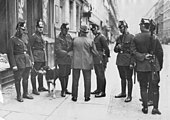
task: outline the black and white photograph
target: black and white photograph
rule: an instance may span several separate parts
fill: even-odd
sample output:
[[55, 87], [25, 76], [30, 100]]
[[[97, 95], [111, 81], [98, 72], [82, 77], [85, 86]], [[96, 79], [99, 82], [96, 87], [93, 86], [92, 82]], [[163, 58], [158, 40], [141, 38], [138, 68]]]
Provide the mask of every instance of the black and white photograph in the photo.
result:
[[170, 63], [170, 56], [168, 53], [170, 50], [170, 0], [0, 0], [0, 90], [0, 120], [169, 120], [170, 116], [170, 83], [169, 79]]

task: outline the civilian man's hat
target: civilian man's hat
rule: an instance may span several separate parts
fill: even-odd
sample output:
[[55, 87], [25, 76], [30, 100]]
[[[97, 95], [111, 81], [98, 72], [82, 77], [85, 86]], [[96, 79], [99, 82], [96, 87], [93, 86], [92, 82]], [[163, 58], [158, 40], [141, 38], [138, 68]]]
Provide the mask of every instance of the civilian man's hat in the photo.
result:
[[88, 33], [89, 32], [89, 28], [85, 25], [83, 25], [80, 27], [80, 31], [86, 33]]
[[43, 28], [44, 27], [44, 23], [42, 19], [38, 19], [40, 20], [37, 20], [36, 27]]
[[69, 30], [69, 23], [63, 23], [60, 28], [61, 29], [65, 29]]

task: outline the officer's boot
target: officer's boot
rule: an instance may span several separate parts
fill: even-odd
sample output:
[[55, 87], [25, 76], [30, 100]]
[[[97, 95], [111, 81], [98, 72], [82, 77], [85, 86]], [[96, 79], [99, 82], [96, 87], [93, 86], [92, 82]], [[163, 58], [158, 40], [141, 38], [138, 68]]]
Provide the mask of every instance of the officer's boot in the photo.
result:
[[132, 80], [129, 80], [128, 83], [128, 96], [125, 100], [125, 102], [130, 102], [132, 99], [132, 89], [133, 85]]
[[40, 95], [41, 94], [37, 91], [36, 84], [36, 78], [37, 74], [33, 69], [31, 72], [31, 78], [32, 88], [32, 90], [33, 88], [32, 93], [36, 95]]
[[161, 113], [158, 108], [159, 100], [159, 92], [154, 92], [153, 95], [153, 106], [154, 106], [152, 110], [152, 114], [159, 114], [160, 116]]
[[69, 76], [65, 77], [65, 88], [66, 94], [70, 94], [72, 93], [67, 90], [68, 82], [69, 77], [67, 77]]
[[66, 78], [62, 77], [58, 79], [60, 79], [60, 80], [62, 91], [61, 92], [61, 96], [64, 97], [66, 96], [66, 91], [65, 87], [66, 89], [65, 85], [66, 87], [65, 79]]
[[96, 91], [95, 89], [92, 93], [91, 91], [91, 94], [97, 94], [101, 92], [99, 87], [100, 85], [99, 81], [100, 83], [98, 76], [96, 79], [97, 86]]
[[115, 97], [115, 98], [119, 98], [126, 97], [126, 80], [123, 80], [122, 78], [121, 83], [121, 93], [116, 96]]
[[23, 102], [23, 100], [21, 96], [21, 88], [20, 81], [15, 81], [15, 85], [17, 96], [17, 101], [22, 102]]
[[24, 78], [22, 83], [23, 87], [23, 98], [32, 99], [34, 98], [32, 96], [28, 94], [28, 80], [24, 80]]
[[141, 92], [141, 96], [143, 104], [141, 105], [143, 105], [142, 112], [145, 114], [149, 113], [148, 112], [148, 104], [147, 106], [148, 97], [147, 92]]
[[43, 82], [43, 74], [39, 73], [38, 76], [38, 81], [39, 85], [38, 90], [39, 92], [48, 91], [45, 87], [44, 89]]
[[106, 77], [104, 80], [103, 88], [103, 92], [106, 93]]

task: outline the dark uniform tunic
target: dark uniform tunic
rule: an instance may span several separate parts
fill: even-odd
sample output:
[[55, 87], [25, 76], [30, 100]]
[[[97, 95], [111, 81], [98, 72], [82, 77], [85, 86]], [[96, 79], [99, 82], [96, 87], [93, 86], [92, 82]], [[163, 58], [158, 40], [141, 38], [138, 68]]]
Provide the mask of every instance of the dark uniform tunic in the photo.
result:
[[27, 67], [31, 67], [32, 65], [30, 55], [29, 57], [28, 52], [26, 44], [19, 38], [14, 36], [15, 37], [12, 37], [9, 41], [9, 49], [10, 53], [9, 51], [8, 55], [11, 67], [17, 66], [20, 70], [20, 68], [22, 69]]
[[141, 94], [141, 96], [143, 101], [143, 105], [146, 109], [147, 107], [148, 95], [147, 90], [148, 92], [148, 83], [150, 80], [150, 83], [153, 88], [153, 100], [154, 108], [158, 108], [159, 96], [159, 87], [160, 75], [159, 78], [155, 81], [152, 80], [152, 75], [150, 62], [149, 61], [151, 60], [145, 59], [145, 55], [149, 53], [150, 53], [151, 47], [152, 46], [156, 47], [155, 48], [156, 64], [155, 63], [156, 69], [157, 72], [158, 70], [158, 75], [159, 75], [159, 71], [162, 69], [163, 59], [163, 50], [161, 45], [158, 39], [155, 35], [153, 35], [153, 39], [154, 43], [151, 43], [150, 37], [151, 38], [150, 32], [144, 32], [136, 35], [133, 42], [134, 45], [133, 50], [133, 54], [135, 55], [137, 64], [137, 77], [140, 84]]
[[[137, 61], [136, 60], [137, 64], [137, 71], [141, 71], [142, 72], [151, 71], [151, 68], [149, 60], [146, 60], [145, 57], [146, 53], [149, 53], [150, 51], [150, 33], [140, 33], [136, 35], [134, 41], [135, 47], [136, 45], [136, 50], [135, 54]], [[157, 71], [160, 71], [160, 68], [162, 68], [163, 59], [162, 55], [163, 57], [163, 51], [160, 43], [156, 36], [153, 37], [157, 45], [156, 48], [156, 67]]]
[[96, 35], [94, 39], [94, 43], [95, 43], [97, 51], [98, 51], [101, 57], [101, 59], [98, 59], [98, 56], [94, 56], [93, 60], [94, 58], [94, 64], [101, 64], [102, 61], [103, 64], [105, 68], [108, 61], [108, 59], [106, 58], [110, 57], [110, 51], [107, 43], [106, 38], [103, 34], [100, 33]]
[[[117, 38], [116, 43], [114, 50], [117, 54], [118, 53], [116, 61], [116, 65], [121, 66], [129, 66], [133, 61], [132, 62], [131, 52], [131, 48], [130, 50], [131, 46], [131, 41], [132, 41], [134, 36], [132, 34], [126, 33], [128, 34], [121, 35]], [[122, 45], [122, 47], [120, 50], [117, 46], [118, 44]]]
[[30, 39], [30, 43], [34, 58], [34, 62], [46, 62], [47, 60], [47, 58], [45, 48], [46, 47], [45, 44], [46, 46], [45, 42], [42, 37], [40, 33], [39, 32], [35, 32]]
[[109, 56], [110, 58], [110, 51], [107, 43], [106, 38], [103, 34], [99, 33], [95, 36], [94, 41], [95, 45], [98, 52], [99, 52], [100, 58], [100, 60], [98, 56], [94, 56], [93, 58], [94, 62], [94, 67], [97, 79], [97, 91], [105, 93], [106, 82], [105, 73], [105, 69], [107, 65], [108, 59]]

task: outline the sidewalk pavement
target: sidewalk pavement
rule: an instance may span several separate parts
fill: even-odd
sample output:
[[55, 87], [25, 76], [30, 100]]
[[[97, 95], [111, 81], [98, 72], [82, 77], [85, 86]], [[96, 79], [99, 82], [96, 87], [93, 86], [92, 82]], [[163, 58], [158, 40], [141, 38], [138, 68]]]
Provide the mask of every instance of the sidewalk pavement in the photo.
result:
[[[117, 99], [113, 97], [120, 92], [120, 80], [117, 69], [115, 63], [115, 58], [116, 54], [112, 53], [112, 56], [109, 61], [108, 67], [106, 72], [107, 80], [107, 86], [106, 97], [100, 98], [95, 98], [94, 95], [91, 95], [91, 100], [88, 102], [84, 102], [84, 84], [82, 74], [79, 82], [79, 89], [78, 98], [77, 102], [70, 101], [72, 96], [68, 95], [64, 98], [60, 96], [60, 84], [57, 80], [57, 86], [58, 90], [56, 92], [57, 98], [53, 99], [47, 92], [41, 92], [40, 96], [33, 95], [34, 99], [32, 100], [24, 99], [24, 102], [22, 103], [16, 101], [16, 94], [14, 85], [12, 85], [7, 88], [3, 90], [4, 102], [2, 105], [0, 102], [0, 116], [6, 120], [128, 120], [168, 120], [170, 116], [168, 110], [169, 112], [169, 106], [165, 105], [169, 103], [165, 97], [163, 97], [163, 93], [161, 91], [160, 109], [163, 115], [152, 115], [151, 113], [152, 107], [149, 107], [149, 112], [147, 115], [142, 113], [141, 110], [142, 106], [140, 101], [139, 103], [140, 94], [139, 96], [139, 86], [137, 81], [133, 88], [133, 100], [129, 103], [125, 103], [123, 98]], [[96, 80], [95, 75], [93, 70], [92, 77], [92, 92], [96, 87]], [[71, 90], [71, 84], [72, 79], [70, 75], [70, 79], [68, 89]], [[31, 85], [29, 85], [29, 91], [31, 94]], [[44, 83], [45, 85], [45, 80]]]

